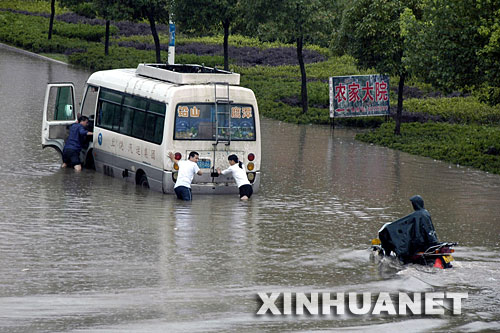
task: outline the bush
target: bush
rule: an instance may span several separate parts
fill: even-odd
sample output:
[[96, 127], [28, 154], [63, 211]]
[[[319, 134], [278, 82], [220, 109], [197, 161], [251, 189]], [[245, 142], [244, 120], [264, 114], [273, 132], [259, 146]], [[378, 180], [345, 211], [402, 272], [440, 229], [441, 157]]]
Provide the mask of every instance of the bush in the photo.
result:
[[394, 122], [384, 123], [380, 128], [373, 131], [357, 134], [355, 139], [404, 151], [409, 153], [446, 161], [456, 164], [473, 167], [490, 172], [500, 174], [500, 127], [472, 125], [464, 125], [444, 123], [418, 123], [402, 124], [400, 136], [393, 134]]
[[[135, 68], [140, 63], [156, 63], [155, 51], [139, 50], [132, 48], [113, 46], [109, 47], [109, 56], [104, 56], [104, 49], [102, 45], [90, 46], [85, 52], [75, 52], [68, 57], [70, 63], [82, 67], [95, 70], [103, 70], [115, 68]], [[188, 55], [181, 55], [176, 57], [178, 63], [192, 63], [199, 64], [204, 63], [206, 66], [213, 67], [223, 64], [223, 57], [208, 57]], [[162, 59], [167, 59], [168, 54], [162, 50], [161, 55]]]
[[80, 39], [72, 39], [54, 34], [51, 40], [47, 40], [48, 19], [36, 16], [26, 16], [26, 15], [4, 12], [0, 14], [0, 40], [6, 43], [20, 47], [26, 50], [38, 53], [63, 53], [69, 49], [86, 49], [91, 43]]
[[472, 123], [479, 124], [500, 124], [500, 105], [493, 107], [486, 104], [482, 103], [475, 97], [468, 97], [442, 98], [414, 99], [409, 99], [404, 101], [404, 108], [410, 112], [427, 114], [441, 117], [445, 121], [455, 123], [468, 124]]
[[[56, 21], [53, 28], [53, 34], [70, 38], [77, 38], [82, 39], [88, 41], [93, 41], [98, 42], [104, 39], [105, 35], [105, 26], [95, 26], [83, 24], [72, 24], [61, 22]], [[118, 32], [118, 28], [114, 26], [110, 26], [110, 35], [116, 34]]]
[[[130, 48], [123, 48], [115, 46], [111, 46], [109, 49], [109, 55], [105, 57], [104, 54], [104, 49], [102, 45], [90, 47], [85, 51], [87, 52], [75, 53], [68, 56], [69, 62], [72, 64], [89, 69], [98, 70], [104, 70], [116, 68], [133, 68], [137, 67], [138, 63], [148, 63], [155, 62], [155, 54], [152, 52], [138, 50]], [[165, 52], [161, 56], [166, 57]]]
[[[0, 9], [16, 10], [27, 11], [35, 13], [51, 13], [50, 5], [50, 1], [36, 0], [29, 1], [15, 0], [2, 0], [0, 3]], [[68, 10], [59, 5], [59, 1], [56, 1], [55, 5], [55, 9], [56, 15], [61, 14]]]

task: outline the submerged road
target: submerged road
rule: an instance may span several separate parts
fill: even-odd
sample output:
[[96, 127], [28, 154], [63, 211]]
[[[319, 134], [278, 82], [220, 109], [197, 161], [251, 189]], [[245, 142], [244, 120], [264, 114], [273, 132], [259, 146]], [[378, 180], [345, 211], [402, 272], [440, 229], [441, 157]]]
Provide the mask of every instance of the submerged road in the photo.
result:
[[[174, 196], [148, 191], [89, 170], [76, 174], [71, 170], [61, 170], [59, 157], [54, 150], [41, 150], [40, 138], [43, 100], [46, 82], [71, 81], [75, 83], [79, 100], [89, 72], [0, 46], [0, 332], [100, 331], [105, 332], [309, 331], [345, 328], [354, 331], [472, 331], [500, 329], [500, 176], [354, 141], [355, 129], [331, 129], [325, 126], [300, 126], [262, 119], [263, 153], [261, 191], [247, 202], [239, 202], [237, 195], [195, 196], [192, 203], [178, 202]], [[467, 292], [461, 315], [427, 316], [255, 316], [260, 304], [256, 294], [286, 291], [310, 293], [316, 291], [339, 292]], [[413, 266], [378, 265], [369, 260], [369, 244], [381, 226], [411, 212], [410, 196], [420, 194], [432, 216], [440, 241], [457, 241], [455, 269], [442, 271]]]

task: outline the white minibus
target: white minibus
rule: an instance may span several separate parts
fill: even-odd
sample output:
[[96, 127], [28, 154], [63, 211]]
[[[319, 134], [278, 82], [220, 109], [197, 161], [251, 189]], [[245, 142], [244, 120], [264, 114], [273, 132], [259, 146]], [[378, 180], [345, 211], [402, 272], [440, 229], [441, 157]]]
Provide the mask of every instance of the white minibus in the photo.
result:
[[227, 157], [235, 153], [243, 163], [254, 192], [258, 191], [260, 183], [261, 151], [260, 123], [257, 103], [254, 93], [249, 89], [239, 86], [240, 78], [239, 74], [198, 65], [139, 64], [136, 69], [116, 69], [96, 72], [89, 77], [85, 86], [83, 99], [78, 113], [75, 108], [75, 89], [72, 83], [48, 83], [44, 105], [42, 131], [42, 148], [51, 147], [62, 153], [69, 126], [76, 121], [80, 114], [90, 118], [90, 129], [94, 134], [81, 154], [83, 165], [113, 177], [120, 178], [138, 185], [167, 193], [173, 193], [178, 166], [167, 157], [169, 152], [175, 153], [176, 159], [186, 159], [191, 151], [199, 152], [199, 166], [203, 172], [202, 176], [195, 175], [192, 186], [193, 193], [237, 193], [238, 189], [231, 177], [217, 176], [216, 168], [226, 169], [229, 165]]

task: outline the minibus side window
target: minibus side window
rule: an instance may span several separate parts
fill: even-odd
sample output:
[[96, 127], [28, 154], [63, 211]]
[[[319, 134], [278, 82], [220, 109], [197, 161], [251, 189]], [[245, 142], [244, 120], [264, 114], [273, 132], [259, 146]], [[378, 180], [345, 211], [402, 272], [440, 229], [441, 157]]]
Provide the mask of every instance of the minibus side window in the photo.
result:
[[165, 117], [165, 104], [157, 102], [140, 97], [117, 92], [102, 88], [99, 97], [97, 117], [97, 126], [126, 135], [158, 144], [161, 144], [163, 137], [163, 132]]
[[165, 113], [165, 104], [154, 102], [150, 102], [148, 109], [148, 120], [152, 123], [146, 123], [147, 128], [151, 128], [152, 132], [151, 133], [146, 130], [146, 139], [154, 142], [160, 144], [163, 138], [164, 121]]
[[133, 109], [123, 106], [121, 113], [120, 124], [120, 128], [119, 132], [126, 135], [131, 135], [132, 129], [133, 111], [134, 113]]
[[134, 113], [133, 123], [132, 132], [132, 136], [139, 138], [143, 138], [144, 134], [145, 122], [145, 112], [140, 112], [142, 111], [135, 110]]
[[95, 114], [95, 110], [97, 101], [98, 93], [98, 87], [93, 86], [89, 85], [87, 88], [82, 106], [81, 111], [81, 115], [89, 116], [93, 116]]
[[115, 112], [119, 114], [121, 107], [122, 95], [109, 91], [105, 90], [101, 90], [99, 99], [98, 112], [97, 116], [98, 116], [97, 122], [98, 126], [108, 129], [113, 129], [113, 125], [114, 119], [118, 119], [115, 116]]

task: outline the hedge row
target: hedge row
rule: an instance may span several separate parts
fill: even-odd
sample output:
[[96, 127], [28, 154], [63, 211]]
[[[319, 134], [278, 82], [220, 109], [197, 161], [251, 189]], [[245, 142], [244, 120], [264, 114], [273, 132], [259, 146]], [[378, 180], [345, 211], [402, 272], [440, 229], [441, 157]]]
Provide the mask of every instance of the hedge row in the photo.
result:
[[[53, 28], [53, 34], [65, 37], [72, 38], [77, 38], [82, 39], [87, 41], [91, 41], [98, 42], [104, 40], [105, 36], [105, 26], [100, 26], [94, 25], [94, 26], [83, 24], [72, 24], [56, 21]], [[118, 32], [118, 27], [110, 25], [110, 35], [112, 36]]]
[[0, 12], [0, 41], [20, 47], [26, 50], [38, 53], [64, 53], [70, 50], [77, 50], [86, 49], [91, 43], [79, 38], [71, 38], [54, 34], [51, 40], [47, 40], [48, 28], [48, 20], [42, 17], [24, 15], [6, 12]]
[[[109, 55], [105, 57], [102, 45], [94, 45], [88, 47], [85, 52], [76, 52], [69, 55], [68, 58], [69, 62], [78, 66], [94, 70], [103, 70], [115, 68], [135, 68], [140, 63], [155, 63], [156, 61], [154, 52], [123, 47], [113, 46], [109, 47]], [[223, 57], [208, 57], [189, 55], [180, 55], [175, 57], [182, 63], [203, 63], [207, 66], [212, 67], [220, 67], [224, 62]], [[162, 51], [161, 54], [162, 59], [167, 59], [167, 53]]]
[[390, 122], [384, 124], [376, 130], [356, 135], [355, 139], [396, 149], [417, 155], [429, 157], [465, 166], [469, 166], [490, 172], [500, 174], [500, 128], [496, 126], [467, 125], [443, 123], [416, 123], [402, 124], [400, 137], [393, 134], [394, 123]]
[[414, 99], [404, 100], [404, 108], [412, 112], [432, 115], [440, 117], [444, 121], [453, 123], [470, 124], [500, 124], [500, 104], [494, 107], [480, 102], [476, 97], [471, 96], [469, 97], [442, 98]]
[[[25, 1], [17, 0], [2, 0], [0, 3], [0, 9], [18, 10], [27, 11], [34, 13], [46, 13], [50, 14], [51, 10], [51, 6], [50, 1], [38, 0]], [[62, 14], [68, 10], [59, 5], [59, 0], [55, 4], [55, 11], [56, 15]]]

